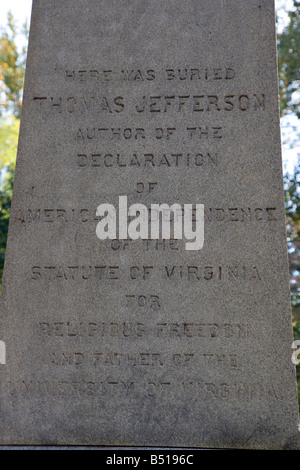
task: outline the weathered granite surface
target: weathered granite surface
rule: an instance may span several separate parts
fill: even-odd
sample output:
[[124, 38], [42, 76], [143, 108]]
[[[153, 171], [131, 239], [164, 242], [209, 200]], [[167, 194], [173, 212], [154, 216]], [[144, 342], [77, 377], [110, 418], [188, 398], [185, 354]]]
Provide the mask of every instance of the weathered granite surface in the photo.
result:
[[[0, 444], [9, 445], [167, 446], [217, 448], [294, 448], [298, 441], [298, 412], [295, 373], [291, 358], [292, 329], [290, 309], [278, 109], [274, 9], [273, 0], [73, 0], [34, 0], [20, 136], [1, 305], [0, 339], [6, 344], [6, 364], [0, 364]], [[103, 203], [118, 205], [118, 195], [127, 195], [129, 203], [205, 204], [205, 245], [200, 251], [186, 251], [182, 240], [99, 240], [96, 235], [96, 208]]]

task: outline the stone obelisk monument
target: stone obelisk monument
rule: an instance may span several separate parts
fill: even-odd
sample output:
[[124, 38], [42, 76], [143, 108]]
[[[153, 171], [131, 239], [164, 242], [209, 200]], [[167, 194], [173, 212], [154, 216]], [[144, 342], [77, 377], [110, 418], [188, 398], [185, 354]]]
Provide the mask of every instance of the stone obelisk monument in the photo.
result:
[[[291, 360], [292, 328], [290, 304], [278, 104], [274, 6], [271, 0], [33, 0], [33, 6], [18, 154], [0, 311], [1, 362], [0, 367], [0, 444], [5, 445], [70, 445], [279, 449], [296, 447], [298, 440], [298, 408], [294, 365]], [[146, 222], [132, 216], [136, 207], [156, 205], [204, 206], [204, 244], [188, 250], [185, 237], [151, 237], [141, 236]], [[106, 220], [107, 238], [98, 236], [104, 214], [97, 210], [106, 203], [116, 216]], [[119, 201], [127, 201], [128, 212], [119, 212]]]

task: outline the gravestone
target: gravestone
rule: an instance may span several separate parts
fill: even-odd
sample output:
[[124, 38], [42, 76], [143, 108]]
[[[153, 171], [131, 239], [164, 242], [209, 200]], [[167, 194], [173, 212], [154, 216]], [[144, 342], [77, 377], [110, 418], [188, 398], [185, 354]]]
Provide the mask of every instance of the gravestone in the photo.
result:
[[[272, 0], [185, 0], [33, 0], [33, 6], [21, 126], [1, 303], [1, 343], [5, 352], [0, 369], [1, 388], [0, 441], [2, 445], [75, 445], [276, 449], [295, 448], [298, 442], [298, 408], [294, 365], [291, 360], [293, 339], [290, 307], [278, 107], [274, 7]], [[134, 219], [125, 216], [116, 237], [101, 240], [95, 233], [101, 218], [97, 209], [102, 203], [118, 207], [120, 196], [126, 196], [128, 205], [181, 204], [204, 205], [204, 247], [188, 250], [185, 238], [134, 239], [124, 227]]]

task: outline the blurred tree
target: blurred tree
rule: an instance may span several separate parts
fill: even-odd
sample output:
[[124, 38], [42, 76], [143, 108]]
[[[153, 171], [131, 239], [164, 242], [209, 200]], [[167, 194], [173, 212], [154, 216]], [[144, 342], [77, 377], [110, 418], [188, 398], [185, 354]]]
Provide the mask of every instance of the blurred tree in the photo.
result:
[[293, 10], [288, 12], [288, 24], [281, 33], [277, 35], [278, 68], [279, 84], [280, 106], [281, 116], [291, 112], [300, 118], [300, 1], [294, 0], [293, 3]]
[[[8, 19], [7, 28], [0, 28], [0, 289], [2, 278], [5, 254], [12, 194], [14, 175], [20, 120], [25, 69], [28, 32], [27, 24], [25, 23], [22, 28], [17, 28], [12, 14], [8, 12]], [[17, 39], [22, 37], [23, 46], [20, 52], [17, 44]]]
[[[4, 264], [6, 245], [8, 229], [11, 203], [13, 187], [15, 163], [10, 163], [6, 169], [3, 183], [0, 187], [0, 280], [2, 280]], [[1, 283], [0, 285], [0, 291], [1, 289]]]
[[[295, 168], [293, 175], [285, 175], [285, 196], [286, 216], [288, 255], [289, 259], [290, 281], [290, 286], [292, 313], [294, 338], [299, 341], [300, 337], [300, 169], [299, 166]], [[297, 374], [298, 392], [299, 410], [300, 408], [300, 366], [296, 366]]]
[[17, 149], [18, 137], [20, 124], [20, 120], [13, 115], [12, 116], [0, 117], [0, 170], [4, 168], [11, 163], [15, 161], [16, 157]]
[[296, 339], [300, 339], [300, 169], [299, 166], [295, 168], [293, 175], [285, 175], [284, 181], [286, 216], [287, 238], [290, 272], [290, 281], [291, 299], [293, 314], [294, 335]]
[[[281, 116], [295, 115], [300, 120], [300, 1], [293, 0], [293, 10], [288, 12], [288, 24], [284, 29], [277, 37], [279, 91]], [[295, 339], [300, 339], [300, 170], [299, 165], [294, 168], [293, 174], [286, 174], [284, 178], [284, 186], [288, 251], [290, 275], [290, 285], [294, 335]], [[298, 388], [299, 408], [300, 406], [300, 367], [297, 366]], [[299, 139], [299, 135], [293, 139]], [[293, 146], [294, 142], [289, 145]]]
[[0, 80], [1, 102], [1, 116], [5, 113], [13, 114], [16, 118], [20, 118], [22, 102], [22, 97], [26, 59], [26, 46], [23, 46], [20, 52], [19, 51], [16, 43], [18, 35], [23, 34], [25, 39], [24, 44], [27, 44], [28, 34], [28, 28], [26, 22], [23, 26], [21, 31], [17, 30], [13, 16], [9, 11], [8, 16], [8, 24], [6, 29], [1, 28], [0, 33]]

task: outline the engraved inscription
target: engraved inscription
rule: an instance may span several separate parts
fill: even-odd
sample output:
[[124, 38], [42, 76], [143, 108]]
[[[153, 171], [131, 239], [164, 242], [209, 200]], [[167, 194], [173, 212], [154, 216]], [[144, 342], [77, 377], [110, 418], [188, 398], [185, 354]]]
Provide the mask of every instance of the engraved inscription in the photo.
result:
[[116, 321], [104, 322], [96, 319], [88, 322], [70, 321], [62, 321], [48, 320], [39, 322], [37, 326], [37, 335], [43, 340], [52, 339], [63, 340], [68, 339], [71, 341], [78, 339], [96, 339], [105, 338], [109, 339], [158, 337], [159, 338], [172, 338], [189, 341], [194, 339], [206, 341], [212, 341], [221, 340], [227, 342], [231, 340], [246, 340], [249, 336], [249, 328], [248, 324], [233, 323], [207, 322], [203, 321], [195, 322], [191, 321], [187, 322], [165, 322], [161, 321], [148, 325], [142, 322], [123, 321]]
[[146, 95], [142, 96], [134, 103], [130, 102], [123, 96], [89, 96], [85, 95], [59, 96], [33, 96], [33, 101], [35, 104], [37, 112], [43, 115], [68, 115], [72, 114], [79, 115], [94, 115], [106, 113], [109, 114], [117, 114], [121, 113], [125, 110], [134, 111], [138, 113], [166, 113], [170, 114], [185, 113], [204, 113], [229, 112], [236, 111], [240, 112], [251, 111], [264, 111], [266, 104], [265, 93], [219, 94], [196, 93], [198, 94], [172, 95], [167, 94], [161, 95]]
[[122, 128], [118, 127], [114, 128], [92, 127], [86, 128], [78, 128], [74, 133], [76, 140], [89, 142], [92, 141], [109, 142], [113, 141], [132, 142], [137, 142], [145, 140], [146, 138], [155, 139], [161, 141], [172, 141], [174, 136], [180, 131], [182, 132], [184, 137], [187, 137], [191, 140], [200, 140], [204, 141], [218, 139], [222, 139], [223, 135], [223, 129], [221, 125], [209, 126], [205, 125], [201, 126], [194, 126], [186, 127], [186, 129], [179, 129], [172, 127], [163, 128], [159, 127], [148, 130], [142, 127], [138, 128]]
[[200, 81], [231, 80], [235, 78], [235, 70], [231, 67], [209, 67], [201, 68], [194, 66], [193, 67], [175, 68], [170, 68], [157, 70], [150, 68], [135, 68], [137, 69], [125, 68], [120, 70], [104, 69], [97, 67], [92, 67], [88, 69], [83, 67], [80, 69], [70, 69], [56, 68], [55, 71], [62, 73], [65, 80], [69, 83], [76, 83], [83, 84], [90, 83], [97, 84], [102, 82], [115, 81], [121, 81], [137, 83], [158, 80], [181, 82], [182, 81]]
[[[47, 208], [29, 208], [18, 211], [16, 220], [21, 224], [36, 224], [40, 223], [51, 224], [82, 224], [98, 222], [100, 217], [96, 215], [96, 208], [58, 208], [51, 207]], [[233, 222], [254, 223], [273, 222], [277, 221], [277, 208], [273, 206], [265, 207], [240, 207], [232, 205], [231, 207], [209, 207], [209, 205], [205, 205], [204, 210], [204, 217], [205, 223]], [[145, 244], [149, 245], [157, 243], [177, 242], [177, 240], [144, 240]], [[132, 240], [116, 240], [112, 242], [113, 248], [117, 249], [118, 244], [125, 242], [127, 246]], [[141, 192], [141, 184], [145, 183], [137, 183], [137, 192]], [[149, 195], [154, 186], [149, 186]], [[148, 185], [157, 185], [153, 182], [149, 182]], [[193, 208], [192, 215], [193, 217], [196, 211]]]
[[140, 102], [135, 105], [135, 110], [139, 113], [147, 112], [154, 113], [168, 113], [172, 112], [176, 113], [217, 112], [223, 111], [230, 112], [234, 110], [245, 112], [250, 110], [254, 111], [261, 110], [265, 110], [265, 94], [242, 94], [238, 95], [232, 94], [221, 95], [217, 94], [201, 94], [193, 95], [188, 94], [184, 95], [153, 95], [141, 97]]
[[148, 295], [142, 294], [137, 295], [135, 294], [126, 294], [126, 306], [128, 307], [132, 307], [136, 308], [137, 307], [143, 309], [146, 307], [150, 308], [150, 310], [157, 311], [161, 308], [161, 301], [158, 295], [152, 294]]
[[198, 400], [206, 402], [219, 400], [224, 401], [248, 402], [251, 401], [277, 401], [283, 399], [279, 387], [269, 383], [236, 381], [224, 380], [208, 380], [202, 379], [197, 381], [186, 379], [185, 381], [177, 382], [166, 379], [164, 381], [155, 379], [150, 379], [138, 384], [133, 380], [124, 380], [109, 378], [100, 381], [90, 380], [85, 381], [79, 380], [49, 380], [41, 378], [40, 380], [10, 380], [6, 386], [4, 392], [12, 399], [19, 397], [54, 397], [64, 399], [72, 399], [76, 398], [85, 399], [99, 399], [108, 397], [113, 398], [127, 397], [130, 396], [142, 397], [150, 399], [155, 397], [191, 400]]
[[39, 113], [45, 115], [66, 115], [70, 114], [83, 115], [103, 113], [118, 114], [122, 112], [125, 106], [124, 97], [120, 96], [114, 97], [109, 97], [103, 96], [99, 97], [75, 96], [61, 97], [63, 96], [34, 96], [33, 99]]
[[146, 334], [146, 325], [141, 322], [125, 322], [117, 321], [103, 322], [96, 320], [87, 322], [67, 321], [69, 322], [57, 321], [50, 321], [41, 321], [38, 325], [37, 335], [43, 339], [49, 338], [60, 339], [72, 339], [83, 338], [87, 339], [96, 338], [143, 338]]
[[229, 369], [234, 370], [238, 370], [238, 366], [239, 360], [236, 354], [224, 353], [218, 353], [206, 352], [199, 354], [190, 353], [181, 351], [170, 354], [158, 352], [131, 352], [109, 351], [103, 352], [97, 351], [91, 354], [79, 352], [59, 352], [55, 351], [50, 354], [49, 359], [50, 363], [60, 367], [77, 367], [81, 366], [88, 367], [92, 366], [94, 368], [101, 371], [110, 367], [115, 368], [121, 367], [124, 368], [138, 367], [145, 368], [159, 368], [176, 366], [178, 368], [187, 368], [196, 364], [208, 365], [210, 369], [219, 368], [223, 370]]
[[76, 160], [78, 168], [128, 168], [132, 169], [147, 168], [160, 168], [164, 169], [171, 168], [186, 168], [213, 167], [217, 167], [219, 163], [219, 158], [217, 154], [212, 152], [178, 153], [157, 154], [149, 153], [140, 154], [134, 153], [130, 155], [126, 155], [122, 153], [115, 154], [109, 153], [101, 153], [95, 152], [91, 154], [77, 154]]
[[234, 281], [257, 280], [261, 280], [260, 270], [255, 266], [245, 266], [241, 265], [229, 266], [219, 266], [215, 267], [211, 266], [178, 266], [165, 266], [165, 278], [169, 280], [175, 279], [180, 280], [184, 279], [190, 281], [198, 281], [203, 280], [207, 281], [214, 280], [229, 280]]
[[98, 265], [94, 266], [42, 266], [36, 265], [31, 268], [30, 280], [37, 281], [44, 279], [51, 281], [69, 281], [80, 280], [87, 281], [93, 279], [101, 281], [108, 280], [116, 281], [120, 279], [122, 275], [126, 278], [132, 280], [149, 280], [154, 271], [160, 273], [164, 279], [180, 281], [182, 280], [191, 281], [244, 281], [261, 280], [262, 276], [262, 270], [256, 266], [243, 265], [215, 266], [211, 265], [203, 266], [194, 265], [182, 266], [173, 265], [160, 267], [148, 266], [129, 266], [126, 273], [122, 273], [119, 266], [102, 266]]

